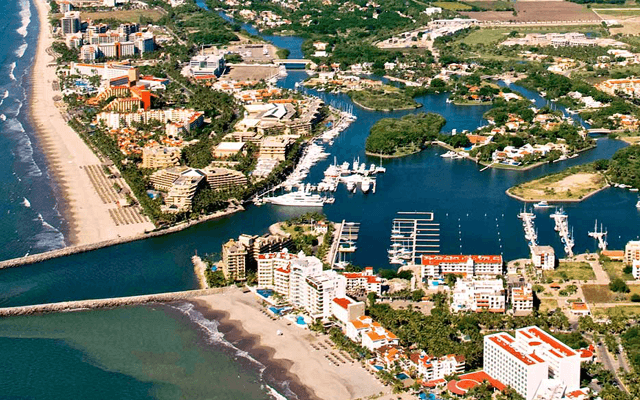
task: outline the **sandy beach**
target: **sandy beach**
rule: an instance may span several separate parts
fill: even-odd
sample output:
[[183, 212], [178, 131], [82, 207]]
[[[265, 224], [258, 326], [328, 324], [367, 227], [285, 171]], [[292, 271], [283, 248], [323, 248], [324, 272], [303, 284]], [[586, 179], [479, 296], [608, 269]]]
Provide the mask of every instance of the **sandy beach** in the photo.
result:
[[[291, 389], [301, 399], [343, 400], [365, 398], [385, 392], [386, 396], [378, 398], [388, 398], [391, 389], [385, 387], [359, 363], [348, 361], [337, 366], [333, 365], [325, 358], [326, 354], [339, 352], [329, 346], [330, 339], [325, 335], [320, 335], [289, 323], [285, 318], [274, 321], [260, 311], [261, 306], [253, 293], [243, 293], [240, 289], [232, 288], [221, 294], [208, 295], [195, 298], [196, 307], [206, 318], [220, 321], [219, 331], [224, 334], [226, 339], [247, 352], [267, 366], [267, 374], [291, 382]], [[328, 349], [319, 348], [320, 342]], [[311, 344], [316, 345], [320, 350], [314, 349]], [[282, 337], [277, 334], [278, 330], [282, 331]]]
[[66, 245], [80, 245], [136, 235], [155, 228], [147, 219], [141, 222], [124, 224], [116, 222], [113, 216], [131, 212], [119, 210], [117, 204], [104, 202], [99, 195], [87, 172], [86, 168], [90, 166], [97, 172], [102, 161], [97, 157], [72, 128], [68, 126], [55, 104], [54, 96], [62, 97], [60, 91], [53, 89], [57, 78], [53, 57], [46, 53], [53, 41], [48, 21], [48, 5], [42, 0], [34, 0], [40, 22], [40, 29], [37, 50], [32, 72], [32, 81], [30, 99], [30, 108], [33, 125], [36, 129], [39, 143], [46, 155], [48, 165], [53, 177], [61, 191], [61, 210], [69, 224], [65, 239]]

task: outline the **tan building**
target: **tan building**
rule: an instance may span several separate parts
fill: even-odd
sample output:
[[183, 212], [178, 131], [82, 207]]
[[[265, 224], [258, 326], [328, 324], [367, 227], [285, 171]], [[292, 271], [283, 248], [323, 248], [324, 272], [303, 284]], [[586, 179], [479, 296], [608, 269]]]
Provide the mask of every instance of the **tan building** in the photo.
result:
[[180, 176], [172, 185], [165, 199], [165, 205], [162, 210], [165, 212], [187, 212], [192, 210], [192, 201], [200, 185], [206, 176], [201, 171], [191, 169]]
[[227, 279], [242, 280], [246, 280], [246, 264], [248, 252], [245, 245], [232, 239], [231, 239], [222, 246], [222, 266], [224, 274]]
[[238, 242], [242, 243], [246, 248], [248, 253], [247, 264], [251, 266], [258, 265], [256, 260], [259, 254], [275, 253], [279, 253], [285, 249], [291, 248], [293, 241], [289, 235], [285, 236], [266, 234], [262, 236], [242, 234], [238, 237]]
[[245, 143], [241, 142], [220, 142], [216, 147], [213, 152], [214, 157], [219, 158], [227, 158], [238, 154], [239, 153], [244, 151]]
[[179, 165], [181, 154], [181, 149], [173, 147], [156, 146], [154, 147], [146, 147], [142, 149], [142, 162], [140, 166], [142, 168], [158, 169], [167, 168]]
[[555, 269], [556, 260], [555, 253], [554, 249], [550, 246], [530, 246], [531, 254], [531, 259], [534, 266], [543, 270], [551, 270]]
[[211, 167], [207, 167], [205, 170], [207, 182], [212, 189], [217, 190], [221, 190], [240, 185], [247, 185], [247, 178], [242, 172], [232, 169]]
[[625, 247], [624, 262], [628, 265], [632, 265], [633, 261], [637, 261], [640, 260], [640, 241], [629, 241]]
[[190, 169], [185, 166], [178, 166], [176, 167], [172, 167], [154, 172], [150, 177], [150, 181], [155, 190], [169, 191], [174, 182], [186, 171]]
[[265, 137], [262, 141], [260, 147], [260, 158], [269, 159], [273, 159], [281, 161], [285, 160], [288, 151], [291, 147], [295, 140], [293, 137], [284, 135], [282, 136], [275, 136]]

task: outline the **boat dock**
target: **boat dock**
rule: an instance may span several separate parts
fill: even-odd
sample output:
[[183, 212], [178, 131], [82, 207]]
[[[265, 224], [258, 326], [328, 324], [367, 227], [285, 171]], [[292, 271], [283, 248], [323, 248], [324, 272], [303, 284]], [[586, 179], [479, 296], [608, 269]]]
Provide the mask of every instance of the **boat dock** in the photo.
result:
[[573, 235], [569, 231], [568, 221], [568, 217], [562, 208], [559, 209], [549, 216], [554, 220], [555, 224], [554, 230], [557, 231], [563, 244], [565, 252], [569, 257], [573, 256], [573, 252], [572, 249], [574, 245]]
[[410, 264], [419, 264], [422, 255], [432, 253], [439, 253], [440, 249], [440, 224], [434, 221], [434, 214], [431, 212], [399, 212], [398, 217], [393, 220], [391, 236], [391, 247], [388, 251], [388, 255], [390, 263], [399, 265]]
[[603, 229], [602, 223], [599, 231], [598, 228], [597, 221], [596, 219], [594, 226], [594, 230], [590, 232], [588, 232], [588, 236], [592, 237], [598, 241], [598, 248], [603, 251], [607, 249], [608, 244], [606, 240], [607, 235], [607, 231]]
[[353, 253], [357, 250], [355, 243], [357, 241], [360, 228], [360, 223], [352, 222], [346, 222], [344, 219], [339, 225], [337, 229], [334, 241], [330, 250], [328, 259], [332, 267], [342, 269], [348, 262], [349, 255]]
[[527, 212], [526, 207], [518, 216], [523, 222], [523, 226], [525, 234], [525, 239], [529, 242], [529, 246], [537, 246], [537, 233], [535, 230], [535, 226], [533, 221], [536, 215], [531, 212]]

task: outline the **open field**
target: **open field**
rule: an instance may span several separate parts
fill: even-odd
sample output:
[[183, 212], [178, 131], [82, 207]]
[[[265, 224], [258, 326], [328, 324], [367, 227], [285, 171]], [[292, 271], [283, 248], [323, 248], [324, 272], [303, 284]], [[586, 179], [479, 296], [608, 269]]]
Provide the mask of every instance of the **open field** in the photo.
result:
[[508, 193], [523, 201], [572, 201], [581, 200], [607, 186], [606, 180], [604, 176], [598, 173], [582, 171], [576, 168], [571, 168], [562, 172], [545, 176], [541, 178], [518, 185], [508, 189]]
[[443, 9], [454, 11], [459, 11], [470, 10], [473, 8], [472, 7], [466, 4], [457, 2], [449, 2], [441, 1], [439, 2], [434, 2], [433, 1], [432, 6], [439, 7]]
[[508, 1], [490, 1], [480, 0], [478, 1], [468, 1], [467, 3], [482, 9], [494, 11], [499, 10], [506, 10], [513, 9], [513, 3]]
[[149, 18], [155, 22], [160, 19], [163, 15], [159, 10], [153, 9], [142, 10], [138, 9], [131, 10], [122, 10], [103, 12], [81, 12], [81, 16], [82, 20], [90, 19], [96, 21], [111, 19], [117, 20], [123, 22], [133, 22], [140, 23], [140, 17]]
[[586, 25], [582, 26], [556, 26], [526, 27], [483, 28], [474, 30], [459, 40], [468, 45], [484, 44], [486, 45], [497, 44], [507, 39], [508, 34], [515, 31], [522, 35], [532, 33], [562, 33], [575, 32], [590, 33], [599, 35], [603, 33], [601, 28], [591, 25]]
[[585, 301], [589, 303], [605, 303], [612, 302], [614, 298], [614, 294], [609, 289], [607, 285], [590, 284], [592, 285], [582, 285], [582, 290], [585, 297]]
[[512, 11], [461, 12], [464, 15], [482, 21], [506, 21], [523, 22], [546, 21], [600, 21], [599, 17], [589, 9], [584, 8], [582, 5], [568, 2], [558, 1], [537, 1], [525, 2], [519, 1], [513, 5], [517, 13], [515, 17]]
[[557, 300], [544, 298], [540, 300], [539, 311], [544, 312], [554, 310], [558, 308], [558, 304]]
[[229, 79], [240, 81], [256, 80], [267, 79], [278, 73], [278, 67], [274, 65], [275, 66], [243, 66], [231, 65], [228, 73], [224, 75]]
[[593, 307], [592, 311], [594, 315], [622, 316], [625, 316], [631, 314], [640, 314], [640, 305], [636, 306], [624, 305], [612, 307]]
[[596, 278], [592, 268], [587, 262], [560, 262], [558, 268], [552, 271], [545, 271], [543, 276], [549, 277], [555, 280], [578, 280], [582, 281], [587, 280], [593, 280]]
[[606, 261], [602, 263], [603, 268], [608, 274], [610, 279], [613, 280], [617, 278], [620, 278], [626, 281], [633, 280], [633, 276], [630, 274], [624, 274], [623, 270], [625, 266], [623, 262], [615, 261]]
[[632, 10], [602, 10], [594, 11], [602, 18], [608, 20], [615, 20], [619, 23], [611, 27], [610, 31], [612, 35], [616, 34], [629, 35], [636, 35], [640, 34], [640, 9], [637, 8]]

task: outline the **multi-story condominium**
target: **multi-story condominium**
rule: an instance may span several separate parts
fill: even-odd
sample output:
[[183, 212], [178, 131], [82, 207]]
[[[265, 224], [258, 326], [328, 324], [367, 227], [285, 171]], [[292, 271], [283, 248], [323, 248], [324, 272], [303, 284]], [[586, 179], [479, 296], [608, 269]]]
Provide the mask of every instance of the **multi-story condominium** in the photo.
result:
[[[140, 166], [141, 168], [160, 169], [168, 168], [179, 165], [181, 154], [180, 148], [160, 146], [154, 146], [152, 147], [144, 147], [142, 150], [142, 162]], [[207, 176], [207, 182], [208, 180], [208, 174]]]
[[346, 335], [353, 341], [362, 345], [372, 351], [388, 345], [398, 345], [398, 339], [396, 335], [384, 328], [370, 317], [366, 316], [362, 316], [347, 323]]
[[138, 79], [138, 69], [136, 67], [122, 63], [113, 62], [101, 64], [96, 64], [74, 63], [72, 61], [69, 71], [70, 75], [81, 75], [88, 76], [99, 75], [104, 82], [115, 78], [128, 77], [127, 82], [136, 82]]
[[345, 297], [339, 298], [337, 297], [333, 299], [332, 308], [332, 314], [340, 324], [343, 330], [343, 332], [346, 331], [346, 325], [347, 323], [364, 315], [365, 311], [365, 304], [362, 302], [353, 300], [349, 297]]
[[634, 260], [636, 261], [640, 261], [640, 241], [630, 241], [625, 245], [624, 262], [628, 265], [632, 265]]
[[246, 265], [247, 251], [244, 245], [231, 239], [222, 246], [222, 267], [224, 275], [227, 279], [242, 280], [246, 279]]
[[363, 291], [367, 292], [373, 292], [379, 295], [381, 294], [382, 280], [378, 276], [374, 275], [372, 267], [366, 267], [363, 272], [351, 273], [343, 273], [343, 275], [346, 279], [346, 288], [347, 292]]
[[511, 290], [511, 301], [512, 309], [514, 313], [529, 313], [533, 311], [533, 296], [532, 285], [529, 283], [519, 287], [513, 287]]
[[[294, 282], [298, 287], [308, 274], [316, 274], [322, 271], [322, 263], [317, 263], [315, 257], [308, 257], [303, 254], [293, 254], [285, 250], [280, 252], [262, 253], [255, 255], [258, 266], [258, 288], [263, 289], [272, 289], [284, 296], [291, 296], [290, 287], [282, 283], [283, 279], [289, 282], [289, 278], [281, 274], [290, 274], [294, 262], [296, 262]], [[279, 269], [281, 275], [276, 278], [276, 273]], [[282, 282], [277, 285], [276, 282], [279, 278]], [[299, 295], [296, 291], [296, 299]], [[252, 247], [254, 242], [252, 241]]]
[[551, 270], [555, 269], [555, 265], [556, 261], [554, 249], [550, 246], [530, 246], [531, 254], [531, 259], [534, 266], [543, 270]]
[[488, 275], [501, 275], [503, 272], [503, 261], [502, 256], [496, 255], [472, 255], [468, 256], [462, 255], [422, 255], [422, 277], [438, 277], [447, 274], [459, 274], [467, 276]]
[[150, 181], [155, 190], [168, 191], [176, 180], [184, 173], [190, 170], [190, 168], [183, 166], [176, 166], [157, 171], [153, 173], [150, 177]]
[[191, 58], [189, 65], [191, 74], [195, 77], [212, 76], [219, 76], [225, 71], [225, 60], [223, 55], [199, 55]]
[[73, 5], [68, 1], [60, 1], [58, 2], [57, 2], [61, 13], [65, 14], [73, 10]]
[[332, 313], [332, 303], [334, 298], [342, 298], [346, 296], [346, 279], [335, 271], [331, 270], [325, 270], [318, 274], [312, 275], [308, 275], [305, 280], [304, 288], [306, 289], [303, 295], [305, 302], [304, 306], [307, 311], [314, 318], [321, 318], [325, 319], [331, 317]]
[[640, 94], [640, 79], [611, 79], [599, 83], [595, 85], [596, 88], [606, 93], [611, 95], [615, 95], [619, 92], [636, 97]]
[[153, 52], [155, 49], [155, 38], [152, 32], [137, 32], [136, 33], [129, 35], [129, 41], [133, 42], [136, 54], [143, 55], [146, 53]]
[[566, 385], [566, 389], [570, 391], [580, 389], [580, 354], [537, 327], [532, 326], [516, 330], [515, 338], [507, 333], [500, 333], [484, 336], [484, 351], [483, 368], [485, 373], [504, 384], [510, 386], [527, 400], [533, 399], [542, 381], [546, 379], [557, 379]]
[[409, 362], [415, 368], [417, 372], [426, 382], [443, 379], [445, 376], [455, 374], [460, 374], [464, 372], [466, 363], [464, 356], [451, 354], [440, 357], [433, 357], [423, 352], [421, 353], [414, 353], [409, 355]]
[[64, 14], [64, 17], [61, 18], [61, 28], [64, 35], [70, 34], [74, 34], [80, 31], [80, 12], [74, 11], [69, 11]]
[[174, 213], [191, 211], [192, 207], [192, 201], [197, 191], [205, 177], [204, 173], [199, 170], [191, 169], [185, 172], [177, 179], [173, 183], [164, 199], [165, 204], [162, 208], [162, 212], [170, 212]]
[[273, 254], [283, 252], [287, 252], [293, 243], [290, 235], [278, 235], [266, 234], [262, 236], [243, 234], [239, 236], [239, 241], [247, 246], [248, 252], [248, 264], [257, 267], [257, 256], [263, 254]]
[[210, 187], [215, 190], [222, 190], [231, 188], [235, 186], [247, 184], [247, 178], [241, 171], [218, 167], [207, 167], [204, 171], [206, 175], [207, 182]]
[[452, 312], [463, 312], [467, 311], [478, 312], [486, 311], [500, 313], [506, 312], [506, 299], [504, 285], [504, 281], [498, 278], [492, 279], [465, 278], [457, 280], [453, 291], [451, 306]]
[[[204, 113], [190, 109], [177, 109], [155, 110], [142, 109], [147, 106], [142, 102], [143, 107], [134, 112], [125, 113], [119, 112], [111, 112], [103, 111], [96, 116], [98, 122], [102, 122], [110, 129], [119, 129], [131, 126], [132, 123], [149, 123], [152, 121], [157, 121], [166, 124], [165, 129], [165, 133], [174, 136], [180, 134], [182, 130], [188, 132], [202, 125], [204, 121]], [[117, 93], [118, 87], [113, 87], [103, 92]], [[150, 105], [150, 92], [145, 89], [149, 94], [149, 107]], [[104, 97], [101, 93], [96, 99]]]
[[260, 146], [260, 158], [267, 159], [274, 159], [280, 161], [285, 161], [287, 152], [295, 141], [293, 137], [285, 135], [281, 136], [269, 136], [262, 139]]

